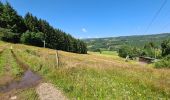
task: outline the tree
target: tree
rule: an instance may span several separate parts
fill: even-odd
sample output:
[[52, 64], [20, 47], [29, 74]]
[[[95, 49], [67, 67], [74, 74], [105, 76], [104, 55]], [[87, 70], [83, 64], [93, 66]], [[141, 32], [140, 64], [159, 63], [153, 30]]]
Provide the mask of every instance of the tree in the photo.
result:
[[21, 39], [21, 43], [28, 44], [28, 45], [32, 45], [42, 47], [43, 45], [43, 39], [44, 41], [43, 37], [43, 33], [42, 32], [34, 33], [36, 32], [31, 32], [27, 31], [27, 32], [22, 34]]
[[25, 16], [25, 23], [28, 30], [32, 32], [38, 32], [39, 31], [38, 22], [39, 24], [37, 17], [33, 16], [32, 14], [28, 12]]
[[0, 0], [0, 13], [1, 11], [0, 16], [2, 14], [4, 5], [3, 4]]
[[170, 68], [170, 55], [168, 55], [159, 61], [155, 63], [155, 67], [158, 68]]
[[125, 58], [128, 56], [128, 58], [134, 58], [140, 56], [141, 50], [135, 47], [127, 46], [128, 45], [124, 45], [121, 47], [120, 48], [118, 52], [119, 56]]
[[128, 55], [131, 59], [133, 54], [132, 52], [132, 48], [126, 45], [125, 45], [121, 47], [118, 52], [120, 57], [126, 58]]
[[8, 2], [4, 5], [3, 10], [1, 16], [1, 20], [3, 24], [0, 26], [0, 27], [4, 28], [11, 29], [12, 32], [17, 33], [22, 33], [26, 31], [26, 27], [24, 23], [23, 18], [17, 14], [17, 13], [11, 6]]
[[162, 53], [162, 55], [163, 57], [169, 55], [170, 53], [170, 39], [168, 40], [166, 40], [161, 43]]
[[53, 27], [46, 21], [42, 19], [38, 19], [37, 17], [32, 15], [31, 13], [27, 13], [24, 18], [24, 19], [20, 16], [17, 13], [8, 2], [5, 5], [0, 2], [0, 27], [7, 29], [6, 31], [2, 30], [3, 32], [1, 37], [4, 41], [15, 42], [19, 41], [26, 44], [38, 46], [43, 46], [43, 43], [42, 43], [45, 39], [46, 45], [46, 47], [54, 49], [62, 50], [70, 52], [81, 53], [87, 53], [87, 49], [86, 45], [83, 41], [79, 40], [76, 39], [69, 34], [62, 31], [63, 30], [57, 29], [56, 29]]
[[2, 18], [2, 15], [4, 7], [3, 3], [0, 1], [0, 26], [1, 28], [4, 24], [4, 22]]
[[141, 50], [139, 48], [135, 47], [133, 47], [132, 50], [132, 57], [136, 57], [140, 56], [141, 52]]
[[12, 32], [10, 31], [12, 30], [8, 29], [0, 28], [0, 36], [1, 40], [8, 42], [18, 43], [20, 38], [19, 35]]
[[87, 47], [86, 43], [85, 43], [82, 41], [81, 40], [82, 44], [82, 52], [80, 53], [85, 54], [87, 54]]
[[153, 58], [157, 55], [155, 54], [156, 52], [156, 47], [154, 43], [152, 42], [148, 42], [150, 43], [146, 43], [143, 50], [142, 55], [143, 56], [153, 57]]
[[144, 47], [144, 49], [151, 49], [155, 48], [155, 44], [152, 42], [148, 42], [150, 43], [146, 43]]

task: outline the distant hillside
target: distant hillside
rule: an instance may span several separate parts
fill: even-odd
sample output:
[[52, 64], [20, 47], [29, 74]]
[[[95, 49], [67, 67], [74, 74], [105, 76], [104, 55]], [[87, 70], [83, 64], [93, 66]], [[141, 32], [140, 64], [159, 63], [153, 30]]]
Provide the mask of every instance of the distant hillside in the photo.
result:
[[153, 42], [159, 47], [162, 41], [167, 39], [170, 38], [170, 33], [164, 33], [162, 34], [157, 34], [147, 35], [143, 35], [127, 36], [114, 37], [102, 38], [97, 38], [85, 39], [83, 40], [87, 43], [88, 49], [88, 50], [92, 51], [96, 49], [97, 49], [101, 48], [99, 49], [112, 50], [117, 50], [121, 47], [120, 46], [127, 44], [126, 45], [134, 46], [139, 48], [143, 48], [143, 46], [147, 43], [152, 41]]

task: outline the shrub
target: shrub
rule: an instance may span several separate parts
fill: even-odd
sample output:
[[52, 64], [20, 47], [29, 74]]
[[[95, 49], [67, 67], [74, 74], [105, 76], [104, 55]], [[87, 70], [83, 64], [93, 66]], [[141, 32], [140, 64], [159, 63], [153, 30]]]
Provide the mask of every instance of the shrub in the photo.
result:
[[21, 44], [22, 43], [30, 45], [39, 46], [39, 47], [43, 46], [43, 33], [39, 32], [38, 33], [32, 32], [27, 31], [27, 32], [22, 34], [21, 38], [20, 42], [21, 40]]
[[118, 51], [120, 57], [127, 58], [125, 57], [131, 54], [131, 48], [128, 46], [123, 46], [119, 49], [119, 53]]
[[170, 55], [167, 56], [161, 60], [155, 63], [155, 67], [158, 68], [170, 68]]
[[132, 47], [124, 45], [124, 46], [121, 47], [118, 52], [120, 57], [126, 58], [128, 55], [130, 59], [131, 58], [138, 57], [140, 54], [140, 50], [134, 47]]
[[19, 34], [11, 32], [11, 30], [2, 28], [0, 28], [0, 39], [4, 41], [9, 42], [18, 43], [20, 39], [20, 38]]
[[102, 53], [102, 50], [100, 49], [94, 49], [93, 52], [98, 52]]
[[165, 56], [170, 54], [170, 39], [168, 40], [163, 41], [161, 45], [162, 49], [162, 56]]

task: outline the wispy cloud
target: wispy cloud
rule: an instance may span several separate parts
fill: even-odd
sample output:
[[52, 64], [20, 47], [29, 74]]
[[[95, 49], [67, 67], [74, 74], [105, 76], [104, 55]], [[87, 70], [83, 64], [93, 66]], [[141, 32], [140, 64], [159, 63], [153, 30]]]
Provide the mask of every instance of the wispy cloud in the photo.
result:
[[82, 28], [82, 32], [86, 33], [88, 31], [84, 28]]

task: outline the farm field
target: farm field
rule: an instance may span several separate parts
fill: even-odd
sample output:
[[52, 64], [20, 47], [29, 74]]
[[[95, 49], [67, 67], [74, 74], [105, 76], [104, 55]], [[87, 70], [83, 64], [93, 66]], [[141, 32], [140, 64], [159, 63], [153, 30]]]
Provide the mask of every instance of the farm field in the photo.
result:
[[[35, 100], [40, 99], [39, 95], [37, 92], [37, 86], [42, 83], [49, 83], [53, 85], [56, 89], [60, 90], [65, 97], [69, 99], [76, 99], [80, 100], [89, 99], [109, 100], [114, 99], [137, 99], [141, 100], [146, 99], [161, 99], [165, 100], [170, 99], [170, 69], [156, 69], [151, 66], [153, 65], [144, 65], [135, 61], [125, 62], [123, 58], [118, 57], [115, 52], [108, 52], [106, 51], [101, 54], [97, 53], [90, 52], [87, 54], [80, 54], [70, 53], [62, 51], [58, 51], [59, 61], [59, 67], [56, 61], [56, 51], [51, 49], [28, 46], [20, 44], [12, 44], [8, 43], [0, 42], [0, 95], [0, 99], [10, 99], [11, 97], [15, 97], [19, 100]], [[12, 83], [13, 81], [17, 81], [22, 80], [23, 75], [27, 70], [31, 70], [34, 73], [40, 76], [42, 79], [35, 85], [22, 88], [13, 88], [6, 92], [4, 87], [2, 88], [4, 85]], [[11, 51], [11, 45], [13, 49]], [[2, 81], [3, 78], [6, 81]]]

